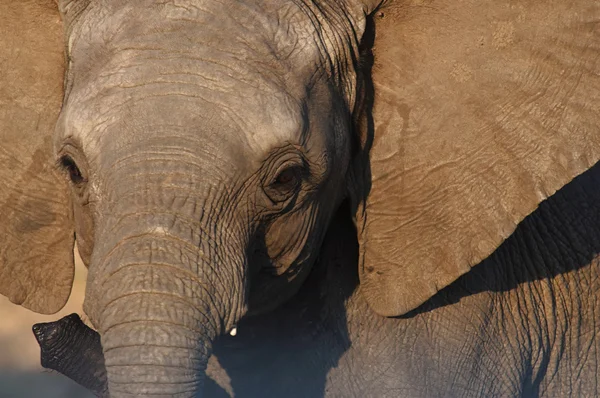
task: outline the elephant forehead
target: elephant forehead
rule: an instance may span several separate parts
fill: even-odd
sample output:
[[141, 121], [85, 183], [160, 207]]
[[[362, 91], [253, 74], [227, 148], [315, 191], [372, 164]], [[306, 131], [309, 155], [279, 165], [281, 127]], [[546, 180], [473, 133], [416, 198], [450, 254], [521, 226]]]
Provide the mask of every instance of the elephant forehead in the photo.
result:
[[[120, 124], [119, 129], [157, 130], [160, 126], [184, 127], [192, 131], [208, 131], [207, 123], [220, 126], [219, 138], [257, 146], [264, 151], [273, 146], [280, 146], [282, 140], [295, 141], [305, 132], [306, 116], [303, 111], [308, 89], [321, 74], [314, 72], [320, 63], [310, 25], [302, 22], [306, 15], [290, 2], [233, 2], [227, 6], [213, 1], [141, 1], [145, 4], [108, 1], [93, 3], [71, 31], [69, 42], [70, 59], [68, 100], [62, 116], [62, 129], [69, 135], [106, 134], [107, 126]], [[307, 57], [307, 52], [317, 52]], [[207, 138], [216, 136], [208, 133]]]
[[[88, 9], [74, 25], [68, 41], [69, 53], [79, 68], [91, 77], [107, 71], [118, 72], [125, 68], [133, 68], [138, 75], [159, 72], [163, 74], [197, 74], [206, 78], [206, 84], [217, 81], [224, 86], [255, 85], [258, 80], [264, 85], [285, 86], [289, 91], [304, 86], [327, 57], [319, 41], [315, 25], [293, 2], [283, 1], [262, 2], [254, 0], [238, 1], [158, 1], [154, 0], [120, 1], [104, 1], [90, 4]], [[295, 87], [289, 87], [294, 82], [301, 82]], [[147, 68], [155, 63], [157, 68]]]
[[145, 88], [116, 87], [109, 92], [103, 90], [101, 95], [86, 97], [84, 90], [71, 96], [61, 115], [60, 125], [63, 137], [76, 137], [87, 153], [105, 152], [107, 146], [117, 148], [140, 144], [158, 138], [191, 138], [203, 152], [218, 152], [221, 157], [241, 159], [258, 164], [270, 150], [289, 142], [301, 143], [309, 125], [304, 106], [283, 93], [274, 93], [267, 95], [256, 92], [251, 95], [233, 91], [229, 93], [219, 95], [187, 85], [150, 84]]

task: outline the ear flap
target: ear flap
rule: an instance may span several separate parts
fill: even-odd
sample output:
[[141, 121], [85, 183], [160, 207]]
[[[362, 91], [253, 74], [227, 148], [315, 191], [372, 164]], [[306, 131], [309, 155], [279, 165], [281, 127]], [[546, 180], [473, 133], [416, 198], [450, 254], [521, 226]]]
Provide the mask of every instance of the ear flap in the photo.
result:
[[51, 0], [24, 0], [20, 1], [0, 1], [0, 69], [0, 182], [0, 292], [13, 302], [40, 313], [54, 313], [63, 307], [70, 294], [74, 272], [73, 247], [74, 237], [68, 191], [65, 180], [58, 175], [54, 166], [52, 136], [62, 100], [64, 65], [62, 26], [56, 3]]
[[375, 25], [374, 60], [372, 75], [375, 95], [373, 114], [374, 130], [369, 162], [371, 186], [357, 212], [360, 247], [359, 271], [362, 291], [373, 309], [383, 316], [397, 316], [414, 309], [491, 254], [542, 201], [599, 160], [600, 152], [600, 36], [599, 31], [600, 3], [588, 0], [519, 2], [488, 0], [470, 0], [458, 2], [449, 0], [397, 1], [381, 9], [373, 16]]

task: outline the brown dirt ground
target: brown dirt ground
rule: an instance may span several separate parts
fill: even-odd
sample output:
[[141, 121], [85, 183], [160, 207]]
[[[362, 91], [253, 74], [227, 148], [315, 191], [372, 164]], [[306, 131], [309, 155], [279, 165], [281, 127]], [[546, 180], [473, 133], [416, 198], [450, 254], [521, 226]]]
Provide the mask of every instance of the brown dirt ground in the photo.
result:
[[38, 314], [11, 303], [5, 298], [0, 295], [0, 398], [32, 398], [36, 397], [59, 398], [83, 398], [93, 397], [82, 388], [65, 377], [57, 373], [44, 370], [40, 365], [39, 348], [31, 330], [33, 323], [54, 321], [73, 312], [83, 315], [82, 306], [87, 271], [81, 262], [77, 254], [75, 281], [70, 299], [65, 307], [59, 313], [47, 316]]

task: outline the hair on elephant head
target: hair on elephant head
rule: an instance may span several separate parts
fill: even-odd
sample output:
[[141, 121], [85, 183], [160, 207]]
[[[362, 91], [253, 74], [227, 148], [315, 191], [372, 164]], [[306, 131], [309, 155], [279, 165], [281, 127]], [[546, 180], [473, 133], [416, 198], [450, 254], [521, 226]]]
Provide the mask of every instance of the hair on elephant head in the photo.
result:
[[[0, 2], [4, 63], [9, 70], [0, 76], [1, 114], [0, 172], [6, 185], [1, 194], [0, 292], [15, 302], [40, 313], [54, 313], [66, 303], [72, 282], [74, 236], [89, 272], [84, 309], [101, 336], [111, 397], [145, 394], [193, 396], [200, 390], [213, 339], [233, 328], [242, 316], [273, 309], [292, 296], [306, 278], [334, 212], [344, 198], [351, 198], [359, 233], [361, 290], [374, 312], [393, 317], [414, 309], [490, 254], [541, 201], [598, 160], [598, 138], [592, 107], [600, 85], [590, 47], [570, 47], [563, 43], [588, 42], [594, 30], [559, 1], [550, 0], [517, 8], [495, 1], [460, 3], [432, 0], [438, 12], [424, 12], [420, 3], [370, 0], [302, 1], [159, 1], [75, 0]], [[576, 0], [581, 9], [590, 2]]]

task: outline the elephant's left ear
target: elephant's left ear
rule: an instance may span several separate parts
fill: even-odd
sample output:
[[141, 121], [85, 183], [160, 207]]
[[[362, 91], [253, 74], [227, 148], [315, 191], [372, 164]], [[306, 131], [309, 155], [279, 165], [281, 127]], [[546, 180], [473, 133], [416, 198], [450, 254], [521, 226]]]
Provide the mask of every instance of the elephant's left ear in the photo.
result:
[[54, 313], [62, 308], [70, 295], [74, 272], [73, 257], [74, 234], [66, 181], [57, 174], [53, 157], [52, 135], [63, 97], [64, 52], [62, 25], [56, 3], [52, 0], [28, 0], [24, 1], [0, 1], [0, 160], [0, 292], [13, 302], [40, 313]]
[[600, 159], [600, 2], [588, 0], [517, 2], [498, 0], [466, 0], [394, 1], [390, 0], [372, 16], [375, 28], [372, 75], [374, 96], [372, 140], [366, 139], [357, 175], [365, 176], [365, 190], [357, 194], [361, 289], [373, 309], [382, 316], [397, 316], [414, 309], [491, 254], [542, 201]]

